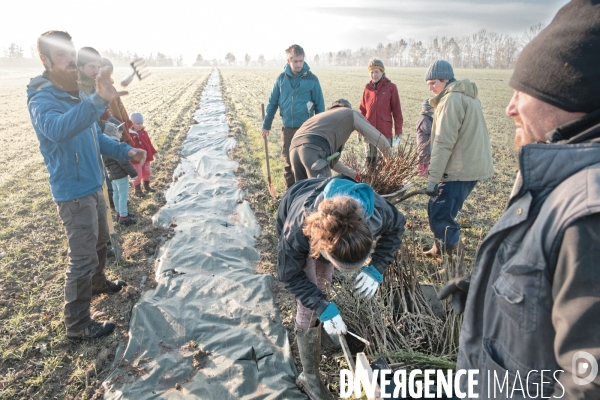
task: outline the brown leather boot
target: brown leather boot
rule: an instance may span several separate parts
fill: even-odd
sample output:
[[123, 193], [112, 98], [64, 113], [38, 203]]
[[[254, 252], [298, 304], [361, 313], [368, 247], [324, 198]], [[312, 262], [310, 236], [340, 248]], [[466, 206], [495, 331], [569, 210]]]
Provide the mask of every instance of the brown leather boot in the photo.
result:
[[92, 295], [95, 295], [105, 293], [110, 294], [114, 294], [118, 292], [125, 286], [127, 286], [126, 282], [122, 280], [112, 281], [106, 280], [103, 285], [97, 288], [92, 288]]
[[148, 192], [156, 192], [156, 189], [150, 187], [150, 182], [148, 181], [143, 181], [145, 191]]
[[423, 252], [423, 255], [428, 258], [436, 258], [441, 259], [442, 257], [442, 253], [439, 246], [438, 247], [437, 241], [438, 240], [434, 239], [434, 243], [432, 247], [428, 250]]
[[141, 184], [136, 184], [138, 185], [134, 185], [135, 190], [134, 195], [138, 197], [146, 197], [146, 196], [145, 192], [144, 194], [141, 188]]

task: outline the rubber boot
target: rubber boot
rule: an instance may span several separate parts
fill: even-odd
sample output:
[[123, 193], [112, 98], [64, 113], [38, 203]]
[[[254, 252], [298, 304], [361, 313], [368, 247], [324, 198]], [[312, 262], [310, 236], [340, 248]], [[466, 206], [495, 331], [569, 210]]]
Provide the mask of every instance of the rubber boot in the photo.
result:
[[321, 322], [317, 327], [306, 329], [296, 329], [296, 334], [300, 358], [303, 367], [303, 371], [296, 380], [297, 386], [304, 391], [307, 396], [312, 400], [335, 400], [330, 392], [320, 379], [319, 366], [321, 359]]
[[454, 276], [462, 276], [464, 273], [464, 266], [463, 268], [464, 260], [464, 246], [460, 240], [454, 245], [449, 247], [445, 251], [449, 258], [450, 266], [452, 270]]
[[144, 194], [141, 188], [141, 184], [136, 184], [138, 185], [134, 185], [135, 190], [134, 195], [138, 197], [146, 197], [146, 194]]
[[321, 345], [330, 351], [338, 351], [342, 349], [339, 339], [336, 335], [330, 335], [324, 330], [323, 325], [324, 324], [320, 324], [321, 328]]
[[434, 239], [434, 243], [432, 247], [428, 250], [423, 252], [423, 255], [427, 257], [428, 258], [441, 258], [442, 254], [440, 248], [437, 243], [437, 239]]
[[146, 192], [156, 192], [156, 189], [150, 187], [150, 182], [148, 181], [143, 181], [144, 188]]

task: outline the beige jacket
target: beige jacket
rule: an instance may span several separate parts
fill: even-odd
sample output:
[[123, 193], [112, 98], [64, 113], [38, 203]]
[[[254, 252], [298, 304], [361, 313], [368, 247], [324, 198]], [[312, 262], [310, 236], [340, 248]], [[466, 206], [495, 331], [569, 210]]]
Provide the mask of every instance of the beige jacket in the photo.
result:
[[494, 172], [489, 135], [483, 115], [481, 103], [477, 97], [477, 86], [466, 79], [450, 83], [439, 95], [430, 100], [430, 104], [435, 108], [432, 130], [432, 140], [431, 161], [429, 167], [429, 182], [438, 183], [442, 181], [477, 181], [487, 179], [493, 176]]

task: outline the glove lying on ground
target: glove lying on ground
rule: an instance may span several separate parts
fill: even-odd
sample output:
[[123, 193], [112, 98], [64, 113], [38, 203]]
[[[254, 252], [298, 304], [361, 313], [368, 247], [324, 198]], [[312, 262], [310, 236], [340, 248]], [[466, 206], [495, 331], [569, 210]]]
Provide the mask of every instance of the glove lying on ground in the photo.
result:
[[319, 318], [323, 324], [323, 327], [328, 334], [333, 335], [347, 334], [347, 328], [345, 324], [335, 303], [331, 302], [328, 305], [319, 317]]
[[432, 197], [438, 196], [439, 194], [439, 188], [437, 183], [430, 182], [426, 188], [426, 194]]
[[355, 281], [354, 292], [355, 296], [360, 296], [367, 299], [371, 299], [377, 290], [379, 285], [382, 281], [383, 277], [379, 271], [372, 265], [367, 267], [363, 267], [360, 274], [357, 277]]
[[445, 299], [450, 296], [452, 296], [451, 303], [454, 310], [458, 315], [464, 313], [469, 288], [471, 275], [461, 277], [457, 277], [450, 280], [443, 289], [439, 292], [438, 297], [441, 300]]

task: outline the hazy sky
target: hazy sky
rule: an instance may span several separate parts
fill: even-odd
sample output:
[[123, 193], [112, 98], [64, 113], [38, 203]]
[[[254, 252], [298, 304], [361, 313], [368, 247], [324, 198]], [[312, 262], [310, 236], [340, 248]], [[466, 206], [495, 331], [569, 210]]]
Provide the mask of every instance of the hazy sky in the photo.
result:
[[385, 44], [401, 39], [429, 40], [437, 36], [467, 36], [483, 28], [505, 34], [520, 35], [529, 27], [540, 22], [547, 24], [567, 0], [532, 0], [510, 1], [474, 0], [451, 1], [447, 0], [305, 0], [295, 2], [283, 0], [160, 0], [133, 1], [123, 0], [82, 1], [44, 0], [3, 0], [3, 11], [0, 15], [0, 50], [4, 51], [13, 42], [22, 47], [27, 57], [39, 34], [51, 29], [68, 31], [73, 37], [76, 47], [91, 46], [100, 51], [110, 49], [135, 52], [145, 55], [160, 52], [173, 56], [182, 54], [186, 64], [191, 64], [199, 53], [206, 59], [221, 58], [229, 51], [240, 61], [247, 52], [255, 61], [261, 52], [268, 60], [283, 55], [285, 48], [294, 43], [302, 45], [310, 58], [317, 53], [348, 48], [354, 50], [364, 46], [374, 47], [380, 42]]

